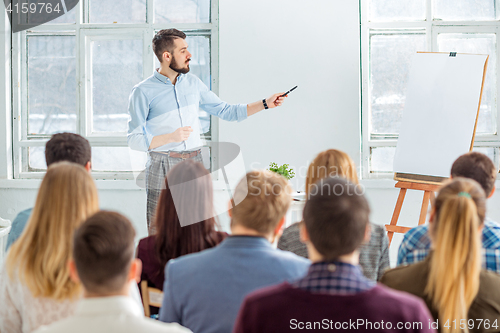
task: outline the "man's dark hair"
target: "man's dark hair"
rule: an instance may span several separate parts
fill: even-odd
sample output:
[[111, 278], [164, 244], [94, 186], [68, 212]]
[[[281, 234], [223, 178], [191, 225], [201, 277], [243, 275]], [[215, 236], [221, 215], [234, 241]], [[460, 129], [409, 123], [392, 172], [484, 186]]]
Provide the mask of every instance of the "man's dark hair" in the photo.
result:
[[319, 253], [327, 260], [334, 260], [343, 255], [352, 253], [359, 248], [364, 239], [366, 228], [369, 222], [369, 217], [370, 209], [367, 201], [362, 193], [362, 188], [339, 177], [330, 177], [321, 180], [316, 183], [316, 190], [310, 193], [304, 209], [303, 216], [305, 226], [311, 242]]
[[134, 243], [135, 231], [130, 221], [125, 217], [119, 213], [107, 211], [101, 211], [88, 218], [76, 231], [74, 237], [73, 256], [80, 280], [87, 291], [98, 294], [105, 294], [120, 291], [127, 282], [129, 271], [134, 255]]
[[162, 62], [162, 54], [166, 51], [172, 54], [174, 49], [174, 40], [180, 38], [185, 39], [186, 35], [185, 33], [176, 29], [163, 29], [158, 32], [153, 38], [152, 43], [153, 50], [159, 61]]
[[77, 134], [71, 133], [59, 133], [53, 135], [51, 139], [46, 143], [45, 152], [46, 163], [48, 167], [53, 163], [63, 161], [73, 162], [81, 165], [85, 167], [87, 163], [91, 160], [91, 148], [88, 140]]
[[469, 152], [459, 157], [453, 164], [451, 170], [451, 175], [453, 178], [458, 177], [470, 178], [478, 182], [484, 190], [487, 197], [490, 195], [495, 185], [496, 176], [498, 171], [489, 157], [479, 152]]

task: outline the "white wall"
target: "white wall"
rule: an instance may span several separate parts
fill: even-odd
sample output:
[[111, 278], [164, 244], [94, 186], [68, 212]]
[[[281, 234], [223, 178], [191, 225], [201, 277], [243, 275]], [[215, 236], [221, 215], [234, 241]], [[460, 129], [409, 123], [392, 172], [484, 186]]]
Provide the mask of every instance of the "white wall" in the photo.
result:
[[[275, 92], [284, 91], [296, 85], [300, 87], [291, 94], [281, 108], [264, 111], [240, 123], [220, 122], [220, 140], [237, 143], [241, 147], [246, 169], [267, 167], [270, 162], [289, 163], [299, 174], [293, 182], [294, 188], [303, 188], [305, 168], [317, 153], [328, 148], [337, 148], [345, 151], [360, 165], [360, 128], [359, 65], [360, 61], [359, 14], [358, 1], [334, 0], [311, 0], [307, 2], [299, 0], [220, 0], [220, 22], [220, 96], [229, 102], [246, 103], [262, 99]], [[118, 210], [128, 216], [136, 226], [140, 237], [145, 236], [146, 192], [122, 181], [114, 182], [98, 181], [102, 208]], [[12, 220], [20, 210], [33, 206], [38, 185], [21, 181], [0, 180], [0, 216]], [[372, 221], [381, 224], [389, 223], [392, 215], [398, 192], [391, 180], [362, 180], [372, 208]], [[0, 178], [8, 178], [5, 168], [8, 162], [10, 135], [8, 131], [10, 115], [4, 107], [8, 100], [0, 97], [0, 127]], [[401, 225], [416, 226], [420, 209], [422, 193], [408, 191], [400, 219]], [[495, 195], [489, 202], [489, 216], [500, 222], [500, 195]], [[391, 254], [394, 262], [399, 238], [395, 237]], [[7, 40], [0, 35], [0, 49]], [[227, 227], [227, 217], [223, 222]]]

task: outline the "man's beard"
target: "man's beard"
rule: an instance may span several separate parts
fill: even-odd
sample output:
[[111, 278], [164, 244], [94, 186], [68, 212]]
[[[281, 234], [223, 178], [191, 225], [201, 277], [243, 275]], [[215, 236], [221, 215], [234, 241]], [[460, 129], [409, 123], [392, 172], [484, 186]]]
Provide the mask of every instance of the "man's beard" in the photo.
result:
[[190, 71], [189, 64], [188, 64], [186, 68], [180, 68], [178, 65], [178, 64], [174, 57], [171, 62], [169, 67], [173, 70], [179, 73], [184, 74], [188, 73]]

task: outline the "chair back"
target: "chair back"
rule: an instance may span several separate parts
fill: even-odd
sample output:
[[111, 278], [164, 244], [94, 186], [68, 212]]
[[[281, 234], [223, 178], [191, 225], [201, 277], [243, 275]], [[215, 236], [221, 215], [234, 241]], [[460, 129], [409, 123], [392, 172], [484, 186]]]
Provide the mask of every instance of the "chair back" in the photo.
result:
[[141, 283], [141, 289], [144, 308], [145, 316], [150, 318], [150, 306], [152, 306], [160, 308], [162, 304], [163, 296], [163, 292], [157, 288], [149, 287], [147, 281], [143, 280]]

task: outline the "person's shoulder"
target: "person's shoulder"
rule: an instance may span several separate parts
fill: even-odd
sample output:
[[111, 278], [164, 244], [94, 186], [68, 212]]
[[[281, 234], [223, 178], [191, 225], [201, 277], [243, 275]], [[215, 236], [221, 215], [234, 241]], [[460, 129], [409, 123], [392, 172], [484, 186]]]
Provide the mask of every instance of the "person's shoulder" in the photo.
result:
[[269, 251], [269, 255], [285, 262], [288, 262], [292, 264], [302, 265], [306, 265], [309, 266], [311, 262], [307, 259], [287, 250], [274, 249], [271, 251]]
[[133, 323], [127, 324], [127, 328], [132, 332], [149, 332], [153, 333], [157, 332], [180, 333], [188, 333], [192, 331], [176, 323], [166, 323], [155, 320], [148, 318], [143, 317], [139, 318], [135, 317], [130, 317], [133, 318]]
[[247, 304], [251, 303], [255, 304], [256, 303], [269, 304], [272, 303], [267, 300], [277, 299], [275, 298], [284, 295], [294, 289], [288, 282], [284, 282], [276, 285], [268, 286], [256, 290], [246, 295], [245, 300]]
[[152, 235], [147, 237], [140, 239], [137, 247], [139, 255], [147, 253], [154, 251], [155, 242], [156, 236]]
[[428, 235], [428, 225], [420, 225], [411, 229], [407, 232], [405, 234], [404, 239], [419, 238], [427, 237]]
[[500, 289], [496, 287], [500, 285], [500, 275], [492, 271], [487, 270], [482, 268], [480, 275], [480, 286], [477, 298], [481, 298], [494, 299], [500, 305]]
[[390, 306], [391, 308], [387, 307], [384, 311], [389, 311], [391, 310], [403, 313], [411, 313], [415, 311], [420, 311], [426, 308], [425, 302], [421, 298], [404, 291], [395, 290], [379, 283], [373, 288], [373, 297], [375, 297], [380, 304], [384, 304], [384, 306]]
[[283, 230], [283, 233], [280, 239], [288, 240], [293, 239], [299, 239], [300, 237], [300, 223], [295, 223], [291, 225]]
[[152, 75], [140, 82], [135, 85], [132, 89], [132, 93], [141, 93], [146, 94], [147, 91], [158, 82], [154, 81], [156, 80], [153, 73]]
[[380, 281], [383, 284], [395, 289], [403, 289], [405, 285], [414, 280], [427, 271], [427, 261], [423, 261], [413, 264], [400, 266], [387, 270], [382, 277]]
[[26, 222], [29, 218], [31, 215], [33, 208], [28, 208], [18, 213], [13, 221], [13, 223]]
[[173, 259], [169, 260], [167, 264], [167, 268], [169, 272], [174, 271], [180, 271], [185, 272], [188, 270], [193, 269], [198, 270], [201, 266], [212, 265], [219, 257], [218, 253], [219, 251], [219, 247], [214, 247], [198, 252], [189, 254]]

